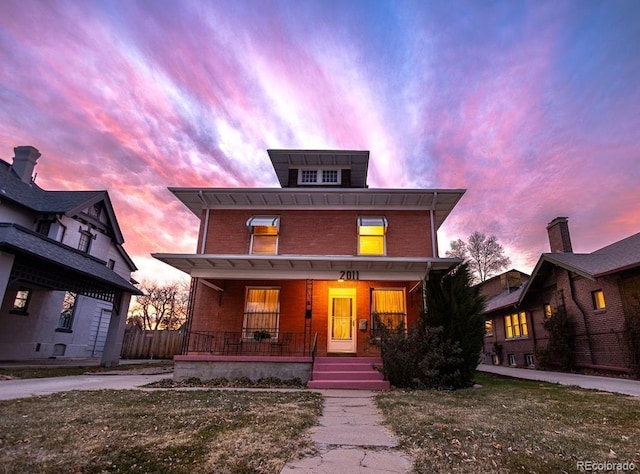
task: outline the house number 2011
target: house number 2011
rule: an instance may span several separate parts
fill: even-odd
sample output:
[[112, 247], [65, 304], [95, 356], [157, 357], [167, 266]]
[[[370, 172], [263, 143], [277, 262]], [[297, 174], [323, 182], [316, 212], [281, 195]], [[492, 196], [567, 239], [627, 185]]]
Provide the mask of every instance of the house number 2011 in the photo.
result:
[[359, 271], [355, 270], [356, 271], [340, 271], [340, 274], [339, 279], [342, 280], [359, 280]]

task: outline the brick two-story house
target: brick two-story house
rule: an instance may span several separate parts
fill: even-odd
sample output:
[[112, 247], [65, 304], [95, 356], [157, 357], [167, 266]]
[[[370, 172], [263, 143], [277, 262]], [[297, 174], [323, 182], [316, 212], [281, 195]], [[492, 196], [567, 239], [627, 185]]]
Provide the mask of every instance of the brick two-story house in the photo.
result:
[[488, 300], [486, 314], [488, 331], [485, 337], [485, 362], [509, 365], [534, 367], [536, 349], [547, 347], [549, 336], [543, 322], [561, 311], [566, 312], [568, 319], [573, 323], [575, 340], [575, 366], [579, 368], [613, 372], [630, 372], [639, 361], [634, 361], [634, 354], [626, 324], [628, 318], [640, 317], [640, 232], [588, 254], [573, 253], [567, 218], [559, 216], [547, 225], [551, 253], [542, 254], [529, 278], [521, 281], [522, 285], [513, 290], [497, 294]]
[[170, 188], [171, 192], [201, 219], [197, 252], [193, 254], [154, 254], [157, 258], [189, 274], [192, 278], [191, 306], [188, 324], [189, 335], [184, 354], [176, 357], [176, 377], [257, 376], [297, 377], [305, 381], [312, 377], [311, 360], [327, 356], [352, 356], [351, 362], [380, 355], [374, 340], [376, 315], [388, 324], [412, 324], [424, 306], [420, 283], [434, 272], [448, 270], [460, 260], [438, 257], [436, 232], [465, 191], [457, 189], [370, 189], [366, 184], [369, 156], [368, 151], [298, 150], [268, 150], [269, 156], [282, 188]]

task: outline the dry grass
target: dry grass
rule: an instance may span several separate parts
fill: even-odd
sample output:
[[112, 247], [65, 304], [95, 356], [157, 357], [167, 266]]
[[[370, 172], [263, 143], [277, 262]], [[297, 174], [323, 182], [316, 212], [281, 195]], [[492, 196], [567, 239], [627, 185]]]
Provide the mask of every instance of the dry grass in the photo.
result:
[[173, 368], [173, 361], [167, 360], [168, 361], [134, 364], [124, 364], [112, 367], [90, 366], [38, 366], [7, 368], [0, 368], [0, 380], [57, 377], [79, 375], [97, 373], [123, 373], [134, 372], [142, 374], [147, 373], [157, 373], [165, 371], [170, 372]]
[[640, 399], [624, 396], [536, 382], [520, 381], [479, 374], [476, 379], [483, 387], [450, 392], [430, 391], [395, 391], [379, 395], [376, 399], [386, 421], [400, 437], [402, 447], [415, 456], [415, 470], [419, 473], [454, 472], [475, 473], [498, 472], [549, 473], [576, 472], [577, 461], [616, 462], [634, 462], [637, 470], [640, 465]]
[[315, 424], [321, 411], [321, 396], [310, 392], [188, 391], [107, 391], [93, 392], [70, 392], [48, 396], [0, 402], [0, 473], [104, 473], [111, 472], [144, 473], [278, 473], [286, 461], [311, 451], [311, 443], [304, 431]]

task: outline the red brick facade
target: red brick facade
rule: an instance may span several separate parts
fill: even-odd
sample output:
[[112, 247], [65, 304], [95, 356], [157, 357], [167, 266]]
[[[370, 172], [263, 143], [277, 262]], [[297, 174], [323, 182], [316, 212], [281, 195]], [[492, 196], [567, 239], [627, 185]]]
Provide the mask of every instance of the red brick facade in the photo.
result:
[[[500, 365], [507, 365], [514, 360], [517, 367], [527, 367], [526, 355], [535, 355], [536, 349], [545, 348], [548, 342], [548, 333], [543, 324], [545, 316], [544, 305], [550, 303], [555, 314], [563, 304], [568, 317], [574, 324], [576, 341], [575, 358], [576, 367], [596, 370], [618, 372], [627, 372], [631, 369], [630, 349], [625, 332], [625, 311], [639, 311], [633, 304], [633, 298], [627, 295], [640, 288], [640, 275], [636, 272], [622, 272], [592, 280], [572, 272], [556, 265], [550, 275], [533, 290], [528, 291], [519, 308], [512, 307], [500, 309], [488, 314], [487, 319], [493, 320], [493, 334], [485, 336], [484, 351], [485, 363], [495, 363], [496, 343], [501, 350]], [[505, 338], [505, 316], [520, 311], [526, 311], [529, 335], [526, 337], [509, 339]], [[598, 290], [603, 290], [606, 306], [602, 309], [594, 309], [592, 293]], [[508, 355], [512, 355], [511, 362]]]
[[[246, 224], [248, 219], [255, 215], [280, 215], [280, 225], [278, 243], [278, 255], [357, 255], [357, 217], [370, 215], [375, 216], [384, 215], [389, 223], [386, 238], [387, 257], [433, 257], [429, 214], [423, 211], [366, 211], [346, 210], [342, 211], [304, 210], [284, 210], [270, 209], [257, 211], [247, 210], [225, 210], [210, 210], [208, 218], [205, 212], [201, 218], [201, 237], [206, 221], [208, 225], [204, 253], [213, 254], [248, 254], [250, 244], [250, 234]], [[198, 243], [198, 249], [202, 244], [201, 239]]]
[[[407, 325], [410, 326], [416, 322], [422, 307], [421, 292], [410, 292], [416, 282], [354, 281], [343, 282], [320, 280], [313, 281], [311, 301], [312, 310], [310, 320], [305, 320], [307, 282], [298, 280], [228, 280], [212, 282], [225, 290], [221, 292], [201, 283], [197, 285], [193, 309], [191, 332], [240, 332], [243, 328], [246, 287], [276, 287], [280, 289], [280, 306], [279, 331], [301, 334], [318, 335], [318, 356], [327, 355], [328, 316], [329, 312], [329, 289], [338, 288], [354, 288], [356, 292], [356, 335], [358, 355], [370, 355], [379, 353], [379, 349], [372, 344], [370, 333], [372, 326], [371, 303], [371, 289], [394, 288], [404, 288], [406, 297]], [[359, 322], [366, 320], [366, 328], [359, 328]]]

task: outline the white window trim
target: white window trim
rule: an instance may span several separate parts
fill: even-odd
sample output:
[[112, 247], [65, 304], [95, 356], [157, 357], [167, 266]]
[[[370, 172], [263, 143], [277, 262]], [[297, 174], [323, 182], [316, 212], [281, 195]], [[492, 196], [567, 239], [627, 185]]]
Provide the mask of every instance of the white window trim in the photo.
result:
[[[357, 221], [357, 248], [358, 256], [387, 256], [386, 233], [387, 235], [388, 222], [385, 216], [369, 216], [366, 215], [362, 216], [358, 216]], [[377, 254], [362, 254], [361, 251], [360, 239], [361, 235], [360, 232], [360, 228], [364, 223], [365, 219], [375, 219], [380, 221], [380, 225], [384, 226], [384, 232], [382, 236], [383, 242], [383, 253], [379, 255]]]
[[254, 239], [255, 235], [254, 231], [254, 227], [258, 225], [271, 225], [277, 228], [275, 250], [274, 255], [278, 255], [279, 246], [280, 228], [280, 216], [263, 215], [255, 215], [247, 220], [247, 226], [249, 229], [251, 235], [250, 239], [249, 254], [252, 255], [271, 255], [273, 254], [254, 254], [253, 251]]
[[[342, 185], [342, 177], [341, 172], [343, 168], [337, 167], [323, 166], [325, 167], [311, 168], [298, 168], [297, 185], [333, 186]], [[322, 172], [326, 170], [332, 170], [337, 171], [337, 182], [324, 182]], [[316, 171], [316, 182], [307, 182], [302, 180], [303, 171]]]

